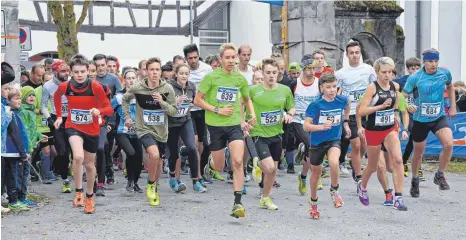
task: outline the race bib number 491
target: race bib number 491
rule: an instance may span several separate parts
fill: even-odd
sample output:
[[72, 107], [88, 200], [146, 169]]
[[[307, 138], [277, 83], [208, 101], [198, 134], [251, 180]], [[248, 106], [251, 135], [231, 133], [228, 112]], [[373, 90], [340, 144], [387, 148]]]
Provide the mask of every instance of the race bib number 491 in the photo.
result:
[[266, 126], [270, 126], [275, 125], [279, 123], [281, 118], [281, 111], [277, 110], [276, 111], [262, 112], [261, 113], [261, 125]]
[[238, 92], [238, 88], [220, 87], [219, 86], [216, 97], [217, 102], [230, 103], [235, 103], [236, 101], [236, 97]]
[[319, 121], [319, 125], [322, 125], [330, 121], [331, 123], [332, 121], [332, 126], [337, 126], [341, 124], [341, 116], [342, 110], [340, 109], [335, 109], [333, 110], [321, 110], [320, 112]]
[[376, 112], [375, 125], [376, 126], [386, 126], [393, 125], [394, 123], [394, 110], [392, 109], [388, 109], [390, 110], [378, 111]]
[[144, 110], [143, 113], [144, 124], [149, 125], [164, 125], [164, 121], [165, 113], [163, 110]]
[[90, 110], [83, 110], [75, 109], [71, 109], [71, 119], [72, 123], [77, 124], [89, 124], [93, 122], [93, 120]]
[[421, 114], [422, 116], [431, 117], [435, 117], [439, 115], [440, 113], [441, 107], [441, 103], [439, 102], [437, 103], [422, 103], [421, 108]]

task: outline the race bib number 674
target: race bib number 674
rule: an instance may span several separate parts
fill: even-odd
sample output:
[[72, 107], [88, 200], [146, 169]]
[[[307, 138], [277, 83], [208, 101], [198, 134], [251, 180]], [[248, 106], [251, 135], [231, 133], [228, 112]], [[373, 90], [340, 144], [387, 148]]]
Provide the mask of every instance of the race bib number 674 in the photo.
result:
[[93, 120], [90, 110], [83, 110], [75, 109], [71, 109], [70, 114], [71, 112], [71, 119], [72, 123], [77, 124], [89, 124], [93, 122]]

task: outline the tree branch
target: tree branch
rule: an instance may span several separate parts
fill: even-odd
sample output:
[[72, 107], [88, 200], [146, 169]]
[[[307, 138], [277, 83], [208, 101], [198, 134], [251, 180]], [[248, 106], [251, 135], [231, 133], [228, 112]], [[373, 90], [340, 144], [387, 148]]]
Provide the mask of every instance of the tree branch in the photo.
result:
[[87, 16], [89, 6], [91, 2], [91, 0], [85, 0], [85, 1], [82, 7], [82, 11], [80, 17], [77, 22], [76, 25], [76, 29], [79, 29], [82, 24], [86, 18]]
[[47, 5], [50, 10], [53, 20], [53, 21], [57, 26], [57, 27], [62, 23], [64, 18], [62, 4], [61, 6], [61, 2], [57, 1], [47, 1]]

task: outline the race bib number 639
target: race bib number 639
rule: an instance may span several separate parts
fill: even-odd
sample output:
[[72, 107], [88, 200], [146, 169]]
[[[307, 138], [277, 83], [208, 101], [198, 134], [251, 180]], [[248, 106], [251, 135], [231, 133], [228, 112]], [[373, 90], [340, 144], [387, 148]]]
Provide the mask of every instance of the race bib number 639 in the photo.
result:
[[220, 87], [219, 86], [216, 97], [217, 102], [230, 103], [235, 103], [236, 101], [236, 97], [238, 92], [238, 88]]

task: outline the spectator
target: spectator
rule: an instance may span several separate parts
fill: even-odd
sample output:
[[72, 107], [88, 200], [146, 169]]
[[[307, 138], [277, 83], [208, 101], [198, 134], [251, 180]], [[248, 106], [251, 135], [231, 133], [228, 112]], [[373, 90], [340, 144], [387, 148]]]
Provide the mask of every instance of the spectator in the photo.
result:
[[213, 70], [217, 69], [220, 65], [220, 63], [218, 55], [208, 55], [205, 62], [212, 67]]
[[21, 72], [20, 81], [20, 85], [21, 85], [26, 82], [29, 81], [30, 81], [30, 75], [28, 71], [26, 70]]
[[174, 75], [173, 67], [170, 65], [169, 65], [166, 64], [161, 67], [162, 74], [162, 78], [166, 80], [168, 80], [173, 79]]
[[46, 72], [50, 72], [51, 74], [52, 70], [52, 65], [54, 62], [55, 61], [51, 58], [46, 58], [44, 61], [44, 67]]
[[30, 86], [34, 88], [34, 89], [42, 85], [42, 77], [45, 72], [45, 69], [43, 65], [37, 64], [32, 67], [31, 72], [30, 79], [22, 84], [21, 85], [22, 87], [26, 86]]
[[455, 91], [456, 101], [457, 108], [459, 112], [466, 112], [466, 85], [464, 81], [456, 81], [454, 84]]

